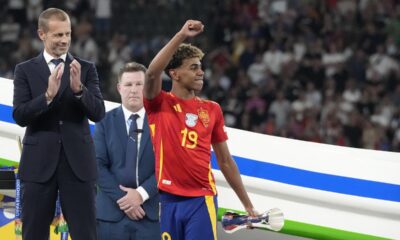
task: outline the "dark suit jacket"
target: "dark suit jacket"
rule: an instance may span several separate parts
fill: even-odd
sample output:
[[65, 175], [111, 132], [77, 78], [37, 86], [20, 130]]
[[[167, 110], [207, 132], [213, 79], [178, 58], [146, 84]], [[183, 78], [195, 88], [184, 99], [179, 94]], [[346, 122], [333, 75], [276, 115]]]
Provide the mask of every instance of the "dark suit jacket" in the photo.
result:
[[[119, 209], [116, 201], [127, 194], [119, 188], [120, 181], [119, 177], [125, 166], [125, 160], [126, 148], [128, 137], [124, 115], [122, 107], [118, 107], [106, 113], [105, 118], [100, 122], [96, 124], [94, 137], [98, 170], [99, 174], [98, 183], [99, 188], [96, 199], [97, 218], [103, 220], [116, 222], [122, 219], [125, 213]], [[149, 199], [143, 203], [143, 207], [147, 217], [152, 220], [157, 220], [159, 212], [159, 200], [157, 186], [155, 176], [155, 159], [147, 119], [145, 118], [143, 126], [143, 133], [141, 139], [139, 153], [139, 185], [143, 187], [149, 195]], [[136, 188], [139, 186], [125, 186], [128, 187]], [[132, 171], [132, 175], [136, 174]]]
[[83, 94], [80, 99], [74, 96], [70, 86], [70, 69], [69, 65], [74, 58], [71, 54], [67, 54], [65, 67], [60, 88], [57, 94], [48, 106], [44, 95], [47, 89], [50, 72], [42, 52], [40, 55], [16, 66], [14, 84], [13, 117], [18, 125], [27, 127], [23, 141], [24, 145], [20, 162], [19, 171], [20, 178], [24, 181], [45, 182], [53, 175], [57, 166], [61, 147], [62, 146], [68, 161], [73, 171], [78, 178], [84, 181], [93, 180], [97, 177], [94, 146], [90, 132], [88, 120], [99, 121], [104, 117], [105, 109], [103, 99], [99, 87], [99, 79], [94, 64], [75, 57], [81, 65], [81, 81], [84, 86]]

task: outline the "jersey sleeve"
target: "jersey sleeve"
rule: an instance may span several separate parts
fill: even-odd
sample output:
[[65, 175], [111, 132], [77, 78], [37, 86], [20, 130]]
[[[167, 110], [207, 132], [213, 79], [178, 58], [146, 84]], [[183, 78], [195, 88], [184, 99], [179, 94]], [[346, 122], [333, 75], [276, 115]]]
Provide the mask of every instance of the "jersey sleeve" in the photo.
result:
[[228, 139], [227, 134], [225, 130], [224, 120], [222, 111], [219, 104], [215, 103], [214, 102], [215, 106], [214, 111], [216, 120], [212, 133], [211, 142], [212, 144], [222, 142], [227, 140]]
[[160, 110], [162, 101], [163, 101], [165, 93], [165, 91], [160, 91], [160, 92], [155, 98], [151, 99], [151, 100], [144, 97], [143, 96], [143, 101], [145, 109], [147, 113], [157, 112]]

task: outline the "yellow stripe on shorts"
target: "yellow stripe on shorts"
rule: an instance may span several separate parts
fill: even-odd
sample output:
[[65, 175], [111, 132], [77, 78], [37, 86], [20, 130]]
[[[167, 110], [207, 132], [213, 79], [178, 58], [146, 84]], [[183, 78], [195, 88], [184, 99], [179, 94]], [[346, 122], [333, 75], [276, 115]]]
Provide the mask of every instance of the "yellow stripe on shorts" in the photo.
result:
[[214, 234], [214, 240], [217, 240], [217, 234], [216, 223], [217, 219], [215, 206], [214, 201], [214, 196], [205, 196], [205, 199], [206, 203], [210, 218], [212, 226], [213, 236]]

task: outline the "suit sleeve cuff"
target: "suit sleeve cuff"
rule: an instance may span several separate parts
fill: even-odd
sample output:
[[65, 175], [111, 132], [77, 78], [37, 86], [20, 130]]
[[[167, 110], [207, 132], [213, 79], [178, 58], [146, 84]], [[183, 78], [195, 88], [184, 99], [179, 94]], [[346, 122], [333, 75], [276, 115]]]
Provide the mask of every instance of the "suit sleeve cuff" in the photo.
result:
[[149, 197], [149, 196], [145, 189], [143, 187], [139, 186], [136, 190], [138, 191], [141, 196], [143, 200], [143, 203], [150, 198]]
[[80, 87], [80, 91], [76, 92], [78, 93], [73, 93], [73, 94], [77, 99], [81, 99], [81, 98], [83, 94], [83, 92], [85, 88], [85, 87], [81, 82]]

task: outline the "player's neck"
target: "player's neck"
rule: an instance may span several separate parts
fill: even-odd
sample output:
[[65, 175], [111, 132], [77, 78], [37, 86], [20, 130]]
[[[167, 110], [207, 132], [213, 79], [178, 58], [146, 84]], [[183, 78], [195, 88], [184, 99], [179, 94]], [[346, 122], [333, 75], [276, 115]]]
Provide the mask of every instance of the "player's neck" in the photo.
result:
[[190, 99], [195, 97], [196, 96], [194, 90], [190, 90], [188, 89], [175, 87], [173, 86], [170, 92], [179, 98], [184, 99]]

